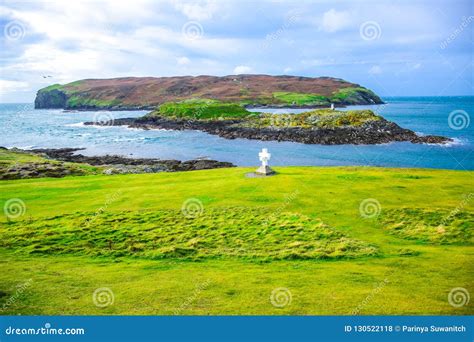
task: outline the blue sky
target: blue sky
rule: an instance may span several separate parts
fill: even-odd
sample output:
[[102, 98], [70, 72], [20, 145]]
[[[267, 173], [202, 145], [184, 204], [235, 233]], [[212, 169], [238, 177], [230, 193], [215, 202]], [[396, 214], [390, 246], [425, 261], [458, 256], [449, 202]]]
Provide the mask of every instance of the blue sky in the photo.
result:
[[144, 0], [124, 1], [116, 0], [92, 1], [3, 1], [0, 7], [1, 44], [0, 71], [0, 102], [31, 102], [37, 90], [52, 83], [65, 83], [84, 78], [103, 78], [132, 76], [225, 75], [241, 73], [278, 74], [339, 77], [372, 89], [383, 96], [424, 95], [473, 95], [473, 44], [474, 10], [472, 1], [287, 1], [283, 0], [263, 1], [150, 1]]

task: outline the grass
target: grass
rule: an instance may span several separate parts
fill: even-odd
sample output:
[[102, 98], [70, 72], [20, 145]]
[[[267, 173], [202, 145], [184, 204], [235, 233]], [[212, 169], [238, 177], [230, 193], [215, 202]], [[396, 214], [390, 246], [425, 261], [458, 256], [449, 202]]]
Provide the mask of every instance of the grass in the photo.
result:
[[374, 93], [370, 90], [362, 87], [349, 87], [345, 88], [342, 88], [332, 94], [332, 96], [324, 96], [320, 94], [286, 92], [275, 92], [272, 94], [274, 99], [280, 102], [288, 105], [307, 106], [328, 106], [332, 103], [339, 104], [351, 104], [370, 103], [375, 99], [381, 103], [381, 99]]
[[366, 102], [370, 103], [374, 99], [378, 99], [380, 104], [382, 101], [376, 94], [370, 90], [362, 87], [349, 87], [340, 89], [336, 92], [335, 92], [331, 98], [331, 102], [336, 103], [354, 104], [358, 104]]
[[402, 238], [414, 240], [425, 243], [440, 244], [447, 244], [474, 245], [474, 237], [471, 230], [474, 226], [474, 214], [455, 209], [451, 211], [447, 210], [407, 209], [399, 209], [397, 210], [391, 210], [384, 213], [382, 222], [389, 232]]
[[270, 261], [275, 260], [352, 258], [376, 255], [377, 249], [364, 242], [349, 238], [318, 220], [313, 220], [304, 215], [285, 213], [276, 216], [272, 210], [261, 208], [234, 208], [209, 209], [195, 216], [184, 215], [180, 210], [159, 210], [115, 213], [105, 212], [99, 215], [92, 213], [84, 213], [49, 217], [41, 220], [10, 222], [0, 230], [1, 238], [0, 247], [13, 248], [28, 254], [57, 255], [62, 254], [160, 259], [170, 258], [198, 260], [208, 258], [236, 257], [245, 259]]
[[107, 108], [120, 105], [122, 100], [116, 99], [97, 99], [84, 97], [80, 96], [72, 95], [67, 98], [66, 107], [70, 109], [87, 107], [94, 108]]
[[298, 105], [300, 106], [305, 105], [309, 106], [314, 105], [329, 105], [330, 101], [328, 97], [318, 94], [297, 93], [291, 92], [273, 92], [273, 97], [279, 101], [291, 105]]
[[157, 115], [174, 118], [211, 119], [230, 119], [246, 117], [253, 114], [238, 104], [232, 103], [226, 103], [210, 99], [191, 99], [180, 102], [168, 102], [160, 105], [158, 109], [148, 115], [153, 116]]
[[250, 112], [241, 106], [233, 103], [224, 103], [216, 100], [202, 99], [193, 99], [180, 102], [171, 102], [163, 104], [156, 110], [146, 115], [149, 116], [163, 116], [173, 118], [188, 118], [197, 120], [234, 119], [240, 119], [245, 118], [245, 121], [237, 124], [237, 126], [258, 128], [273, 127], [277, 128], [286, 127], [321, 128], [330, 128], [354, 126], [360, 126], [367, 122], [380, 120], [382, 118], [369, 110], [361, 110], [339, 111], [327, 109], [319, 109], [297, 114], [269, 114], [271, 113], [258, 114]]
[[257, 128], [272, 127], [278, 128], [285, 127], [319, 128], [354, 127], [360, 126], [367, 122], [380, 120], [382, 118], [369, 110], [358, 110], [342, 111], [323, 109], [319, 109], [298, 114], [264, 114], [251, 118], [246, 122], [238, 124], [247, 127], [259, 127]]
[[[468, 195], [473, 193], [472, 172], [440, 170], [396, 169], [356, 167], [276, 167], [277, 176], [265, 178], [245, 178], [246, 168], [218, 169], [192, 172], [110, 176], [100, 175], [78, 177], [1, 181], [0, 205], [15, 197], [24, 201], [25, 214], [17, 218], [2, 218], [0, 232], [1, 241], [0, 306], [5, 314], [285, 314], [473, 314], [473, 303], [455, 309], [447, 300], [448, 293], [455, 287], [464, 287], [472, 293], [474, 282], [471, 215], [473, 202]], [[431, 241], [424, 230], [410, 230], [410, 237], [391, 231], [392, 222], [406, 222], [408, 226], [434, 226], [441, 218], [446, 231], [462, 231], [445, 241]], [[103, 308], [94, 306], [92, 292], [101, 287], [109, 287], [115, 295], [114, 304]], [[271, 291], [283, 287], [291, 292], [292, 302], [283, 307], [274, 307], [270, 300]], [[360, 204], [366, 199], [376, 199], [380, 205], [378, 217], [368, 218], [360, 215]], [[15, 296], [19, 287], [31, 278], [31, 285], [19, 296]], [[186, 212], [196, 213], [196, 202], [198, 215], [185, 216]], [[16, 300], [5, 305], [14, 295]]]

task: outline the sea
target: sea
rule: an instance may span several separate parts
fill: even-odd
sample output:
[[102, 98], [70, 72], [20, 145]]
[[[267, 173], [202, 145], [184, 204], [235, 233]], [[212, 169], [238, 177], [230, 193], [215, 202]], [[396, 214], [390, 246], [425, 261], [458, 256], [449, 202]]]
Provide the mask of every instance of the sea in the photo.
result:
[[[452, 138], [453, 142], [446, 144], [415, 144], [408, 142], [398, 142], [376, 145], [311, 145], [289, 142], [264, 141], [241, 139], [230, 140], [198, 131], [147, 130], [135, 129], [122, 126], [85, 126], [83, 122], [92, 121], [111, 122], [117, 118], [140, 117], [148, 111], [68, 111], [60, 109], [34, 109], [33, 103], [0, 104], [0, 146], [9, 148], [16, 147], [22, 149], [75, 147], [85, 149], [79, 153], [86, 155], [100, 155], [113, 154], [131, 157], [151, 157], [155, 158], [185, 160], [205, 158], [231, 162], [239, 166], [255, 166], [259, 164], [258, 153], [262, 148], [267, 148], [272, 155], [270, 165], [280, 166], [299, 165], [338, 166], [344, 165], [450, 169], [457, 170], [474, 170], [474, 122], [470, 121], [474, 113], [474, 96], [460, 96], [456, 97], [388, 97], [383, 99], [386, 103], [382, 105], [352, 106], [342, 109], [370, 109], [402, 127], [410, 129], [422, 135], [439, 135]], [[279, 113], [297, 113], [306, 110], [282, 108], [272, 109], [255, 108], [251, 111], [259, 111]]]

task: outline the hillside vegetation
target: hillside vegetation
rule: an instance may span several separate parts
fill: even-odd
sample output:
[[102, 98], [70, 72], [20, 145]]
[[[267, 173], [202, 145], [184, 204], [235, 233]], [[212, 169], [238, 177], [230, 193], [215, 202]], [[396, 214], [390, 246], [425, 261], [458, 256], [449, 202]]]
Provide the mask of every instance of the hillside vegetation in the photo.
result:
[[342, 105], [383, 103], [381, 99], [373, 92], [357, 84], [351, 83], [341, 79], [326, 77], [313, 78], [309, 77], [256, 75], [231, 75], [220, 77], [214, 76], [147, 77], [134, 77], [110, 79], [91, 79], [81, 80], [62, 85], [56, 84], [40, 89], [37, 94], [35, 101], [35, 108], [97, 109], [153, 109], [166, 102], [178, 102], [189, 99], [197, 98], [218, 100], [222, 102], [247, 105], [308, 106], [314, 106], [327, 105], [331, 102]]

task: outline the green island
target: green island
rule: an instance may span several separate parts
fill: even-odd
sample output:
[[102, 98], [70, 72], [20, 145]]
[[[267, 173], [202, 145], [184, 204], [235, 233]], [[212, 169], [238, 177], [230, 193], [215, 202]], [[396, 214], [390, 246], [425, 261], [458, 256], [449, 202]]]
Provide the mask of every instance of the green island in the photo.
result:
[[37, 93], [35, 101], [35, 108], [41, 109], [48, 108], [60, 108], [72, 110], [109, 109], [113, 110], [138, 109], [154, 109], [166, 102], [179, 102], [196, 98], [209, 99], [246, 106], [327, 107], [332, 103], [336, 105], [349, 105], [382, 104], [381, 98], [372, 91], [357, 84], [336, 78], [323, 77], [274, 76], [266, 75], [231, 75], [219, 77], [215, 76], [150, 77], [135, 77], [108, 79], [90, 79], [80, 80], [65, 84], [54, 84], [41, 89]]
[[[424, 143], [443, 144], [449, 142], [450, 138], [429, 135], [423, 136], [389, 121], [369, 110], [350, 110], [344, 111], [328, 108], [310, 109], [298, 114], [279, 114], [252, 112], [240, 104], [204, 98], [191, 98], [186, 100], [166, 102], [142, 117], [117, 119], [112, 122], [113, 125], [123, 125], [136, 128], [181, 130], [192, 129], [199, 130], [225, 138], [230, 139], [241, 138], [263, 140], [289, 141], [310, 144], [378, 144], [396, 141], [408, 141], [414, 143]], [[109, 125], [109, 122], [86, 122], [85, 125]]]
[[[420, 314], [470, 315], [473, 306], [453, 307], [447, 301], [448, 292], [455, 287], [472, 288], [474, 254], [472, 229], [474, 216], [472, 172], [423, 169], [397, 169], [366, 167], [275, 167], [277, 175], [264, 178], [245, 178], [252, 169], [239, 167], [186, 172], [116, 175], [89, 174], [1, 181], [0, 201], [3, 205], [12, 199], [20, 199], [23, 205], [9, 216], [2, 216], [0, 224], [0, 250], [2, 269], [0, 276], [0, 308], [4, 315], [58, 315], [107, 315], [114, 314], [137, 315], [204, 315], [247, 314], [251, 315]], [[2, 150], [2, 164], [44, 163], [42, 158]], [[114, 305], [103, 307], [95, 306], [92, 299], [93, 292], [103, 286], [114, 293]], [[282, 307], [272, 305], [270, 297], [273, 290], [284, 287], [291, 295], [291, 302]], [[14, 302], [8, 301], [24, 283], [29, 284]]]
[[382, 118], [370, 110], [356, 110], [342, 111], [327, 109], [321, 109], [311, 110], [298, 114], [283, 114], [259, 113], [251, 112], [238, 104], [226, 103], [217, 100], [207, 99], [191, 99], [179, 102], [168, 102], [161, 105], [155, 110], [146, 115], [145, 118], [164, 117], [175, 119], [188, 119], [209, 121], [220, 120], [244, 119], [238, 126], [247, 127], [254, 127], [258, 128], [275, 127], [335, 128], [349, 126], [359, 126], [366, 122], [382, 120]]

